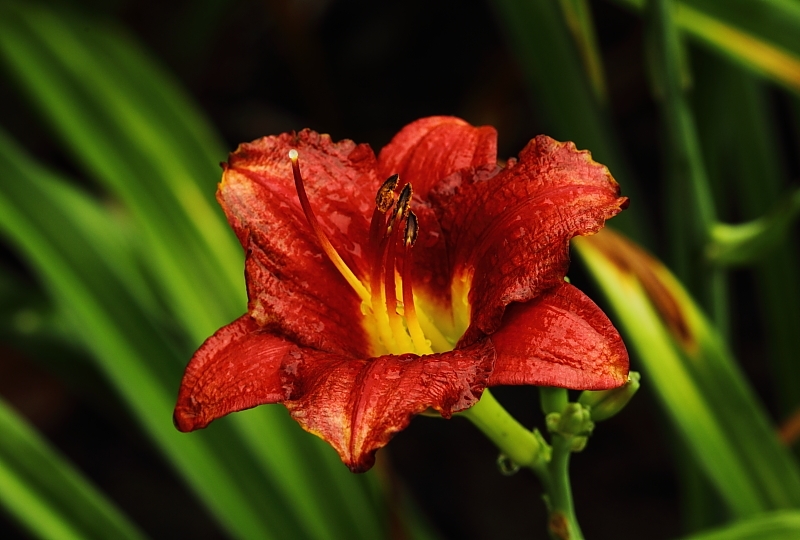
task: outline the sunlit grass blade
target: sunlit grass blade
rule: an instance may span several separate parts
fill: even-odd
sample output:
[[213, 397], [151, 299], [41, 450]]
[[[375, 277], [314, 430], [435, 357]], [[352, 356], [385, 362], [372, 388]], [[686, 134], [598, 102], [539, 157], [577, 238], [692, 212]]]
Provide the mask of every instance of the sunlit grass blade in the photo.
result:
[[[56, 303], [75, 335], [93, 355], [100, 369], [127, 404], [131, 412], [231, 535], [241, 538], [282, 536], [284, 530], [303, 538], [282, 499], [275, 497], [273, 489], [247, 451], [239, 445], [229, 443], [237, 438], [226, 423], [215, 428], [216, 433], [202, 433], [190, 438], [176, 431], [170, 421], [174, 397], [174, 382], [180, 375], [181, 348], [166, 338], [161, 325], [142, 310], [141, 306], [96, 253], [92, 238], [84, 235], [76, 225], [75, 208], [64, 203], [81, 195], [27, 159], [5, 136], [0, 141], [0, 170], [16, 181], [4, 183], [0, 195], [0, 231], [30, 264]], [[63, 191], [73, 190], [73, 197], [64, 198]]]
[[[575, 44], [572, 39], [559, 4], [553, 1], [535, 2], [521, 2], [514, 0], [495, 0], [493, 4], [522, 69], [532, 95], [534, 108], [543, 121], [545, 132], [557, 139], [574, 141], [579, 149], [589, 149], [596, 160], [607, 166], [621, 185], [624, 194], [635, 200], [640, 200], [635, 180], [628, 171], [606, 111], [597, 100]], [[647, 243], [650, 239], [643, 206], [632, 205], [629, 209], [615, 219], [614, 225], [639, 241]]]
[[738, 521], [720, 528], [703, 532], [686, 537], [682, 540], [794, 540], [800, 537], [800, 512], [794, 511], [777, 511], [763, 514], [750, 518]]
[[[721, 2], [714, 0], [686, 0], [676, 3], [675, 23], [692, 39], [729, 58], [757, 74], [770, 79], [796, 94], [800, 94], [800, 41], [796, 40], [800, 32], [800, 4], [791, 0], [760, 1], [736, 0]], [[617, 3], [638, 10], [643, 10], [648, 0], [613, 0]]]
[[[228, 231], [212, 198], [220, 171], [210, 161], [225, 156], [219, 149], [210, 157], [200, 143], [190, 144], [197, 138], [189, 127], [164, 109], [181, 110], [137, 90], [141, 86], [153, 85], [152, 93], [170, 95], [171, 85], [151, 74], [126, 69], [129, 59], [112, 45], [113, 41], [94, 25], [69, 24], [68, 20], [42, 8], [5, 9], [0, 21], [0, 50], [17, 78], [71, 151], [95, 178], [117, 194], [130, 210], [148, 248], [146, 263], [152, 265], [167, 298], [169, 307], [198, 342], [244, 310], [244, 290], [240, 273], [233, 262], [241, 259], [241, 251]], [[207, 186], [204, 191], [198, 186], [202, 182]]]
[[644, 386], [651, 384], [679, 433], [733, 515], [749, 516], [765, 510], [800, 507], [800, 472], [786, 449], [781, 446], [761, 404], [756, 399], [720, 337], [683, 288], [666, 268], [633, 244], [612, 231], [606, 230], [595, 236], [575, 239], [574, 245], [608, 299], [626, 338], [643, 364], [642, 377]]
[[141, 539], [145, 536], [76, 469], [61, 456], [0, 398], [0, 500], [18, 521], [34, 535], [44, 539], [54, 538], [99, 539], [111, 538], [128, 539]]

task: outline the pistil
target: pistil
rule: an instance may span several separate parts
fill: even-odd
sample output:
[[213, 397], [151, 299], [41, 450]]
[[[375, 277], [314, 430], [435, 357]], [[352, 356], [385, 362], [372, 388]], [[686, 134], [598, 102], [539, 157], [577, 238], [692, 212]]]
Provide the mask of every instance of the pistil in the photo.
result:
[[289, 152], [295, 184], [300, 202], [307, 220], [318, 240], [322, 249], [337, 269], [364, 302], [370, 302], [370, 295], [362, 283], [353, 273], [334, 248], [322, 229], [311, 207], [305, 191], [303, 180], [300, 171], [298, 160], [299, 156], [296, 149], [291, 149]]

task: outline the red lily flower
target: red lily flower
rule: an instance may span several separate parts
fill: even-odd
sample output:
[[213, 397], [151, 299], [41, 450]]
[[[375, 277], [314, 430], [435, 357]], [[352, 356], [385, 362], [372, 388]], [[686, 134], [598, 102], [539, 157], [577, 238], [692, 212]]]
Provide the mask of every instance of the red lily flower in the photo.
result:
[[540, 135], [504, 167], [497, 166], [495, 129], [472, 126], [454, 117], [430, 117], [407, 125], [376, 158], [370, 147], [347, 140], [337, 143], [310, 130], [264, 138], [240, 146], [228, 159], [217, 196], [246, 253], [245, 270], [249, 301], [248, 312], [210, 337], [194, 355], [184, 375], [175, 412], [175, 424], [182, 432], [197, 429], [228, 413], [268, 403], [283, 403], [303, 428], [329, 442], [352, 471], [365, 471], [374, 464], [374, 453], [418, 414], [432, 407], [446, 418], [475, 404], [486, 386], [517, 384], [556, 386], [577, 389], [608, 389], [625, 383], [629, 358], [620, 337], [602, 311], [580, 291], [564, 281], [569, 262], [568, 244], [572, 236], [592, 234], [628, 204], [607, 169], [573, 146]]

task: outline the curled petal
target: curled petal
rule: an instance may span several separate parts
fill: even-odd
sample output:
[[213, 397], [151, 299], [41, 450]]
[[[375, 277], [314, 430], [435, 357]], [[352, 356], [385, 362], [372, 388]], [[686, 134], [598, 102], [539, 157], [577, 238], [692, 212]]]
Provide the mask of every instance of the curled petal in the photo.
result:
[[441, 226], [448, 239], [448, 251], [451, 262], [451, 280], [463, 280], [470, 283], [471, 324], [462, 339], [464, 345], [498, 330], [506, 304], [532, 300], [561, 282], [569, 265], [568, 241], [576, 235], [585, 235], [597, 232], [609, 218], [620, 212], [627, 204], [627, 199], [619, 196], [619, 187], [605, 167], [593, 161], [588, 151], [577, 151], [573, 143], [560, 143], [545, 136], [537, 136], [522, 150], [518, 161], [491, 177], [476, 175], [453, 175], [448, 183], [440, 185], [430, 198], [439, 213]]
[[435, 116], [418, 120], [404, 127], [379, 154], [379, 172], [382, 178], [397, 173], [403, 181], [413, 184], [415, 195], [421, 200], [425, 200], [429, 191], [439, 182], [457, 171], [465, 169], [494, 168], [496, 164], [496, 130], [490, 126], [475, 127], [457, 117]]
[[294, 391], [291, 400], [284, 402], [292, 415], [306, 430], [323, 438], [337, 450], [345, 464], [355, 472], [364, 472], [374, 464], [374, 453], [389, 442], [393, 435], [406, 427], [414, 416], [431, 407], [447, 417], [476, 403], [486, 385], [494, 363], [494, 351], [487, 339], [468, 348], [445, 353], [421, 356], [410, 354], [398, 356], [389, 355], [367, 360], [339, 357], [307, 350], [298, 355], [296, 365], [287, 364], [284, 373], [292, 373]]
[[606, 316], [587, 296], [571, 285], [562, 283], [538, 299], [524, 304], [513, 303], [507, 307], [501, 328], [491, 336], [497, 355], [495, 368], [490, 378], [490, 385], [533, 385], [567, 387], [572, 389], [597, 390], [619, 387], [627, 380], [629, 361], [627, 351], [618, 333]]
[[370, 273], [366, 255], [369, 231], [368, 215], [372, 212], [374, 193], [378, 186], [375, 157], [370, 147], [347, 141], [332, 143], [329, 136], [306, 130], [299, 133], [268, 137], [240, 146], [229, 158], [217, 196], [247, 255], [245, 271], [249, 298], [248, 312], [261, 324], [304, 345], [332, 352], [366, 356], [371, 354], [369, 341], [360, 325], [360, 299], [323, 253], [301, 208], [294, 183], [288, 153], [290, 149], [297, 149], [309, 199], [322, 228], [335, 248], [355, 274], [363, 280]]
[[185, 371], [173, 417], [176, 428], [185, 432], [206, 427], [212, 421], [229, 413], [251, 408], [261, 404], [282, 402], [286, 394], [279, 372], [283, 358], [295, 345], [281, 338], [261, 331], [258, 325], [249, 315], [245, 314], [234, 322], [221, 328], [202, 345], [192, 358]]

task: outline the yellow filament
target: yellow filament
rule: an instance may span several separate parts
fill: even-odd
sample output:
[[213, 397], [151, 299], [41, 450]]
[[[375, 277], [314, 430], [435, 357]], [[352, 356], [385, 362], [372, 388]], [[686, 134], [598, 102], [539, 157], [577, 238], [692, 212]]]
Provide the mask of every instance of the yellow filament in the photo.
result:
[[395, 354], [402, 354], [402, 353], [415, 351], [416, 347], [410, 338], [403, 324], [402, 319], [396, 312], [393, 316], [389, 314], [389, 322], [392, 334], [394, 337], [398, 352]]
[[404, 313], [409, 332], [414, 345], [415, 351], [419, 354], [432, 354], [433, 351], [420, 326], [416, 313], [411, 282], [412, 253], [410, 244], [406, 243], [403, 267], [403, 289]]
[[419, 354], [433, 354], [433, 350], [430, 343], [426, 338], [420, 326], [419, 321], [416, 315], [416, 311], [413, 309], [406, 309], [405, 314], [408, 327], [414, 345], [415, 351]]
[[423, 334], [431, 343], [431, 347], [434, 352], [446, 352], [452, 350], [457, 342], [451, 342], [432, 321], [424, 309], [418, 304], [416, 304], [418, 317], [417, 318]]
[[[397, 312], [397, 304], [395, 300], [394, 306], [389, 304], [391, 303], [386, 302], [388, 318], [391, 331], [398, 349], [404, 352], [409, 352], [416, 349], [410, 338], [403, 323], [402, 317]], [[387, 268], [386, 272], [391, 272], [393, 276], [391, 286], [394, 287], [394, 269]]]
[[383, 278], [382, 288], [385, 296], [385, 305], [392, 334], [399, 349], [408, 352], [413, 351], [413, 344], [407, 333], [403, 323], [402, 317], [397, 313], [397, 278], [395, 268], [395, 258], [399, 226], [395, 231], [389, 234], [382, 274]]
[[371, 302], [372, 310], [379, 336], [387, 351], [392, 354], [401, 354], [409, 351], [408, 349], [404, 349], [395, 339], [396, 334], [393, 329], [389, 314], [387, 309], [384, 282], [385, 278], [384, 265], [386, 256], [387, 238], [383, 238], [379, 243], [374, 254], [370, 287], [371, 293]]

